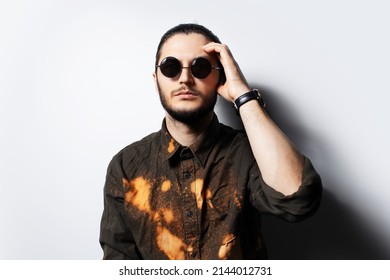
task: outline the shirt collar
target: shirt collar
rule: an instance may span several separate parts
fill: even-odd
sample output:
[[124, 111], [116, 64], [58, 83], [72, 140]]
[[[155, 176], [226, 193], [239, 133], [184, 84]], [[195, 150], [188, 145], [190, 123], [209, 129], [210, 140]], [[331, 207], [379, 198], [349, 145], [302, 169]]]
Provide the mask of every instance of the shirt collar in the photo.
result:
[[[204, 168], [208, 157], [211, 151], [214, 144], [218, 138], [218, 136], [220, 129], [220, 124], [218, 119], [215, 113], [213, 119], [210, 125], [202, 136], [196, 142], [189, 146], [189, 147], [194, 155], [199, 161]], [[173, 157], [176, 153], [181, 151], [183, 147], [171, 136], [166, 127], [166, 120], [165, 117], [162, 123], [161, 134], [161, 146], [162, 160], [165, 161]]]

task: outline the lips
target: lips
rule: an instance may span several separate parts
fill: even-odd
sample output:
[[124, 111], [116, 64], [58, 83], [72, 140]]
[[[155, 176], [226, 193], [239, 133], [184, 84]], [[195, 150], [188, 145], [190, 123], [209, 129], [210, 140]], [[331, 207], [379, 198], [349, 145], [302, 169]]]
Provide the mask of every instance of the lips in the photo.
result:
[[174, 94], [174, 96], [183, 97], [181, 98], [189, 99], [193, 98], [199, 95], [197, 94], [193, 91], [186, 89], [181, 89], [177, 91]]

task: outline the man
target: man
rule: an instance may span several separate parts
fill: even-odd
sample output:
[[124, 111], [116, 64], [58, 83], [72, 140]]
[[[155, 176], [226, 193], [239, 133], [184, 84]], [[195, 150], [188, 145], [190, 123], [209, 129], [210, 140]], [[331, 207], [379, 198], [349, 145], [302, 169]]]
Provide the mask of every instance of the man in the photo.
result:
[[[308, 159], [299, 153], [285, 136], [266, 114], [261, 96], [257, 91], [250, 88], [227, 46], [221, 44], [218, 38], [205, 27], [195, 24], [182, 24], [171, 29], [163, 36], [157, 50], [154, 78], [166, 115], [160, 130], [125, 148], [114, 157], [109, 165], [104, 192], [104, 211], [102, 219], [100, 240], [104, 253], [104, 259], [253, 259], [266, 258], [266, 251], [261, 235], [261, 214], [271, 214], [292, 222], [301, 220], [313, 214], [319, 205], [322, 187], [321, 180]], [[245, 132], [235, 130], [219, 123], [213, 110], [218, 94], [233, 104], [244, 125]]]

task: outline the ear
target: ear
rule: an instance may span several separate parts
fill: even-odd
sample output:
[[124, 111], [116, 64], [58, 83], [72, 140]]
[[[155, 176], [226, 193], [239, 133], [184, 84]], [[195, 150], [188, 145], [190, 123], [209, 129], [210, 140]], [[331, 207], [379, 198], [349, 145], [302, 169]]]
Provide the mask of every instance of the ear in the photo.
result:
[[158, 88], [157, 83], [158, 85], [157, 74], [155, 70], [152, 74], [153, 78], [156, 91], [158, 94]]

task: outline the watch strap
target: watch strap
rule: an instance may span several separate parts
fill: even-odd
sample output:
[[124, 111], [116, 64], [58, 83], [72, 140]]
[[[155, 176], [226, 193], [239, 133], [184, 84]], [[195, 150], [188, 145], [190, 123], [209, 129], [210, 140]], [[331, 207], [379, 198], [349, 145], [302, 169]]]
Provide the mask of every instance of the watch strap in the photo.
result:
[[258, 100], [259, 104], [263, 107], [265, 107], [265, 103], [258, 89], [254, 89], [240, 96], [235, 100], [233, 102], [233, 106], [237, 114], [239, 114], [239, 109], [241, 106], [249, 101], [254, 100]]

